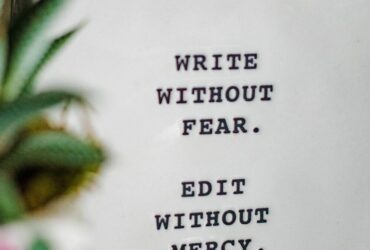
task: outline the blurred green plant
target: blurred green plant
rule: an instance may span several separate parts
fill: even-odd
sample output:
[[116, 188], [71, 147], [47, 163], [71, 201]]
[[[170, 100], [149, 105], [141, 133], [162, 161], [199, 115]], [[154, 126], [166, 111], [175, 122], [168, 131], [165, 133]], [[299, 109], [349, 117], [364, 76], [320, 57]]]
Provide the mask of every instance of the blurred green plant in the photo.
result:
[[30, 249], [28, 250], [49, 250], [51, 249], [47, 242], [40, 238], [36, 238], [31, 245]]
[[[9, 27], [2, 17], [0, 28], [0, 171], [0, 224], [7, 223], [21, 218], [46, 207], [55, 201], [81, 188], [97, 174], [105, 157], [102, 148], [92, 135], [80, 136], [73, 134], [63, 126], [51, 121], [45, 110], [59, 107], [65, 110], [77, 105], [86, 107], [86, 100], [78, 93], [65, 90], [36, 92], [35, 87], [39, 74], [53, 57], [72, 37], [78, 31], [79, 27], [74, 28], [65, 34], [50, 40], [44, 33], [59, 12], [65, 1], [61, 0], [40, 0], [17, 17]], [[34, 249], [48, 249], [37, 245]], [[0, 0], [1, 7], [4, 0]]]

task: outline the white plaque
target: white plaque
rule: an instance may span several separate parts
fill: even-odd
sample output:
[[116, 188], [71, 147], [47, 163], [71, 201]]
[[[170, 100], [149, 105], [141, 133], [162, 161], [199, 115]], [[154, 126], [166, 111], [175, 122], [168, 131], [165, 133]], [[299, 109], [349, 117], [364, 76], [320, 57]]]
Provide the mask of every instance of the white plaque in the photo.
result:
[[130, 1], [108, 0], [90, 2], [75, 8], [69, 15], [78, 16], [83, 10], [89, 17], [89, 23], [49, 71], [50, 76], [82, 80], [90, 90], [97, 114], [94, 118], [98, 133], [110, 150], [110, 161], [100, 181], [83, 200], [81, 207], [90, 222], [96, 249], [124, 250], [286, 250], [341, 249], [366, 250], [370, 248], [370, 153], [370, 28], [370, 2], [358, 0], [284, 1], [262, 0], [201, 0], [197, 1], [141, 0]]

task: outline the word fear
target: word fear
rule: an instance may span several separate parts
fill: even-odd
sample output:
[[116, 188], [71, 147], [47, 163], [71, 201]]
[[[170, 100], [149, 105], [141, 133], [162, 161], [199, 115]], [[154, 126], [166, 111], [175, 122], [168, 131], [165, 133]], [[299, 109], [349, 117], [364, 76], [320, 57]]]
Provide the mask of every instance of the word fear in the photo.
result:
[[205, 242], [197, 242], [185, 244], [177, 245], [172, 245], [171, 248], [173, 250], [229, 250], [234, 249], [249, 250], [248, 246], [249, 246], [252, 240], [250, 239], [241, 239], [237, 240], [226, 240], [222, 242], [211, 241]]
[[218, 71], [225, 69], [232, 70], [238, 70], [242, 69], [246, 70], [255, 69], [257, 68], [257, 61], [256, 63], [258, 57], [257, 53], [247, 53], [243, 54], [239, 53], [233, 53], [229, 54], [214, 54], [210, 56], [205, 54], [183, 55], [175, 55], [176, 65], [177, 72], [182, 70], [187, 71], [191, 70], [196, 71], [200, 70], [205, 71], [209, 70]]
[[[236, 117], [229, 121], [225, 118], [211, 119], [213, 118], [203, 119], [186, 119], [182, 121], [182, 135], [187, 136], [194, 132], [194, 129], [196, 129], [199, 135], [226, 134], [244, 134], [248, 132], [247, 125], [247, 120], [242, 117]], [[258, 133], [260, 128], [256, 127], [253, 130], [254, 133]]]

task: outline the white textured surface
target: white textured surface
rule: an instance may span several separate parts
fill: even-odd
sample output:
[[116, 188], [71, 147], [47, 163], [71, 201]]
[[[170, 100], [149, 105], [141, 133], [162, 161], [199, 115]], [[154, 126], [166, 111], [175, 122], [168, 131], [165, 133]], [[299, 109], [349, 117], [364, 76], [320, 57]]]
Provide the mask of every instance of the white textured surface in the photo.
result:
[[[69, 16], [89, 16], [90, 21], [87, 26], [43, 76], [44, 82], [62, 79], [78, 80], [90, 91], [98, 112], [94, 119], [99, 134], [112, 151], [111, 162], [99, 185], [80, 204], [91, 223], [96, 249], [124, 250], [169, 249], [169, 244], [193, 238], [202, 240], [247, 237], [252, 237], [255, 242], [251, 250], [259, 246], [274, 250], [350, 249], [365, 250], [370, 249], [370, 181], [370, 135], [369, 131], [370, 117], [370, 2], [365, 0], [321, 0], [307, 1], [285, 0], [200, 0], [196, 1], [152, 0], [79, 1]], [[218, 105], [205, 104], [198, 108], [194, 105], [161, 107], [156, 102], [155, 88], [165, 86], [229, 83], [270, 82], [276, 86], [273, 102], [267, 104], [255, 103], [251, 105], [241, 103]], [[155, 231], [153, 215], [157, 213], [199, 210], [251, 207], [268, 205], [271, 209], [270, 222], [265, 225], [239, 226], [179, 231], [159, 232]], [[174, 55], [178, 53], [199, 53], [259, 52], [259, 70], [232, 72], [177, 73], [174, 68]], [[243, 115], [259, 122], [264, 132], [257, 136], [240, 136], [182, 137], [178, 130], [179, 120], [185, 117], [220, 116]], [[194, 199], [185, 200], [180, 198], [180, 182], [189, 179], [215, 179], [245, 176], [248, 182], [247, 194], [241, 197]]]

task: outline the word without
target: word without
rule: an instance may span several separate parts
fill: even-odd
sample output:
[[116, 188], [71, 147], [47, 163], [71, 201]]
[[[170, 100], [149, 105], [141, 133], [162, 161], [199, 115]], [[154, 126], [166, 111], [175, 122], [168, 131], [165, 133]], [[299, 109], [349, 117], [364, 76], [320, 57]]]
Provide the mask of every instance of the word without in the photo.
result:
[[159, 88], [157, 90], [158, 102], [160, 105], [173, 103], [178, 104], [183, 104], [194, 103], [196, 104], [209, 103], [236, 102], [241, 100], [247, 102], [251, 102], [256, 100], [265, 101], [272, 101], [272, 93], [274, 89], [273, 85], [247, 85], [239, 86], [233, 85], [226, 87], [219, 86], [201, 87], [193, 87], [165, 88], [167, 89]]
[[181, 229], [189, 228], [212, 227], [227, 226], [231, 226], [237, 224], [244, 225], [248, 225], [254, 222], [259, 224], [268, 222], [267, 217], [269, 213], [269, 208], [264, 207], [262, 208], [254, 208], [234, 210], [234, 209], [223, 211], [216, 210], [216, 211], [197, 212], [183, 213], [179, 213], [159, 215], [155, 215], [156, 225], [157, 230], [167, 230], [171, 228], [176, 230]]

